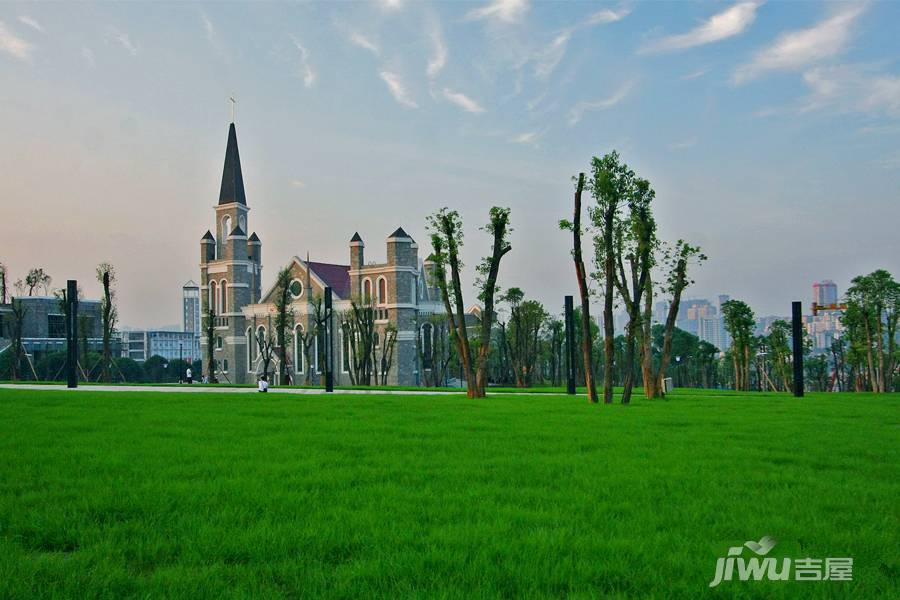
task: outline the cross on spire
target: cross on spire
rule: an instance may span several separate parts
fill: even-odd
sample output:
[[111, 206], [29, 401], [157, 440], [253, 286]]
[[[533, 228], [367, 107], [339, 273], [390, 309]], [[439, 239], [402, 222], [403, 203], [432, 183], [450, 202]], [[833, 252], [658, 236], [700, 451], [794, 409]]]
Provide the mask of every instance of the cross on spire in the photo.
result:
[[231, 104], [231, 122], [234, 123], [235, 119], [235, 109], [236, 101], [232, 95], [229, 99]]

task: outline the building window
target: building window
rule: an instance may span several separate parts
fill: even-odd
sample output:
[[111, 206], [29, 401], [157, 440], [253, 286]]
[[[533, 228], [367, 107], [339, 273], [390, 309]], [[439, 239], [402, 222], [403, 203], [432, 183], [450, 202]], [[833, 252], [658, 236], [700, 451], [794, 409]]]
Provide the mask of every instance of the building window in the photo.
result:
[[222, 238], [225, 240], [232, 230], [231, 223], [231, 217], [227, 215], [223, 218], [223, 229]]
[[372, 284], [371, 279], [365, 278], [363, 281], [363, 301], [366, 305], [372, 301]]
[[303, 293], [303, 284], [297, 279], [293, 279], [289, 285], [289, 291], [291, 295], [294, 299], [298, 299], [302, 297]]
[[228, 361], [227, 359], [223, 359], [223, 372], [226, 373], [228, 372]]
[[227, 282], [223, 279], [220, 283], [219, 295], [220, 299], [220, 304], [219, 313], [224, 314], [227, 310], [227, 292], [226, 294], [227, 286]]
[[380, 277], [377, 284], [378, 286], [377, 302], [379, 305], [383, 305], [387, 303], [387, 283], [385, 277]]
[[48, 322], [48, 338], [66, 338], [65, 315], [51, 315], [53, 314], [47, 316]]
[[216, 337], [216, 350], [222, 350], [223, 348], [223, 340], [221, 336]]

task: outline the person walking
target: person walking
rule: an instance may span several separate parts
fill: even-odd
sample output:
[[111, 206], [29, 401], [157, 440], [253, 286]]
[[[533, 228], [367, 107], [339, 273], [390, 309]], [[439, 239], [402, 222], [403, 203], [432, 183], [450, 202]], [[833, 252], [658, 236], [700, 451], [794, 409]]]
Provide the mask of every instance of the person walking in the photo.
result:
[[189, 366], [186, 370], [186, 378], [187, 384], [192, 384], [192, 371], [190, 367]]

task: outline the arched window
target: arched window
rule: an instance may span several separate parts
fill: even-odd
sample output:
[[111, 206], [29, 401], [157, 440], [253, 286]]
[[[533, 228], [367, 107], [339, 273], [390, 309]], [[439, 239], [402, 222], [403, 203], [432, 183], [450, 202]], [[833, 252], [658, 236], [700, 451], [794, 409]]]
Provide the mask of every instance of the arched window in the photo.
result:
[[244, 233], [247, 233], [246, 220], [245, 216], [244, 215], [240, 215], [238, 219], [239, 225], [241, 229]]
[[208, 306], [211, 311], [217, 312], [218, 310], [217, 285], [216, 281], [209, 281], [209, 293]]
[[295, 328], [294, 333], [294, 360], [296, 367], [296, 373], [301, 374], [305, 373], [305, 359], [303, 351], [303, 341], [301, 338], [303, 334], [304, 330], [303, 326], [298, 324]]
[[378, 280], [378, 289], [377, 302], [379, 305], [383, 305], [387, 303], [387, 283], [385, 277], [380, 277]]
[[223, 219], [222, 224], [223, 222], [222, 229], [223, 229], [222, 238], [226, 240], [232, 231], [231, 220], [230, 216], [226, 215]]
[[372, 284], [371, 279], [365, 278], [363, 281], [363, 302], [367, 304], [372, 301]]
[[223, 348], [223, 340], [221, 336], [217, 336], [216, 341], [216, 350], [222, 350]]
[[377, 349], [378, 347], [379, 349], [380, 341], [380, 337], [378, 332], [373, 332], [373, 347]]
[[223, 279], [220, 281], [219, 290], [219, 299], [220, 303], [219, 310], [219, 314], [223, 314], [228, 310], [227, 301], [227, 281]]

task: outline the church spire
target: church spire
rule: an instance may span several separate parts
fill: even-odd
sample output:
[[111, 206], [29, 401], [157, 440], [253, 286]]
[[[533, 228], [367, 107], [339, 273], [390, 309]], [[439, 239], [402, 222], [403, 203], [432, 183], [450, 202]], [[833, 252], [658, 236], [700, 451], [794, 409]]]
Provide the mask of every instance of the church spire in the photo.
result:
[[246, 201], [235, 127], [233, 121], [230, 125], [229, 130], [221, 188], [220, 190], [219, 205], [235, 203], [246, 205]]

